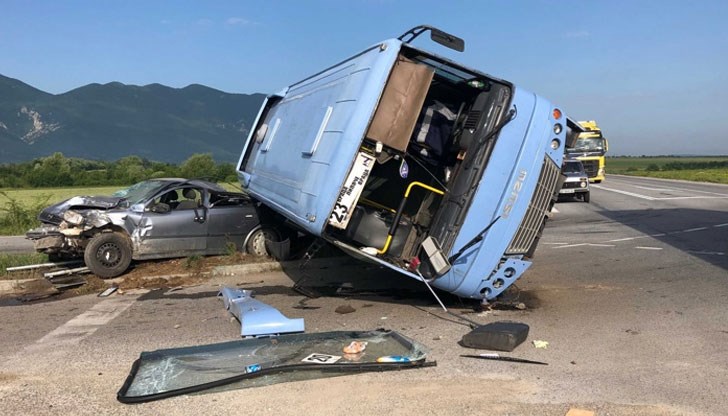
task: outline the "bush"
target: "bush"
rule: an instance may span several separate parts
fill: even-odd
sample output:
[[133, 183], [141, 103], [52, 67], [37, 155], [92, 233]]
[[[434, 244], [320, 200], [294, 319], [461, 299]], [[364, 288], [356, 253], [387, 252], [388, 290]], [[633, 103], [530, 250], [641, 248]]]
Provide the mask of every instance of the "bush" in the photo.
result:
[[5, 235], [17, 235], [24, 234], [30, 229], [39, 225], [37, 218], [38, 213], [47, 206], [49, 197], [47, 196], [38, 198], [29, 206], [24, 206], [16, 200], [3, 191], [0, 191], [0, 195], [8, 201], [4, 206], [0, 206], [0, 234]]
[[0, 253], [0, 276], [8, 276], [7, 268], [44, 263], [48, 262], [48, 256], [44, 254], [38, 253], [14, 254]]

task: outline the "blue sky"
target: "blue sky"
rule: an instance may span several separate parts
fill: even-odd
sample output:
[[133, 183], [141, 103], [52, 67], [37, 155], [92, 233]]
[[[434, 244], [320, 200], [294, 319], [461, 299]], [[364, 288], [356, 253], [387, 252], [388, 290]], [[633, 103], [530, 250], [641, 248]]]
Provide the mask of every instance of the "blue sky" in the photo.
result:
[[465, 53], [452, 52], [421, 37], [416, 44], [549, 98], [575, 119], [596, 119], [609, 139], [611, 155], [705, 154], [728, 154], [728, 112], [721, 107], [728, 93], [728, 1], [621, 1], [491, 0], [469, 1], [322, 0], [276, 1], [0, 1], [0, 74], [18, 79], [44, 91], [59, 94], [87, 84], [116, 81], [139, 85], [158, 83], [181, 88], [194, 82], [234, 93], [270, 93], [341, 60], [380, 40], [397, 36], [415, 25], [430, 24], [466, 39]]

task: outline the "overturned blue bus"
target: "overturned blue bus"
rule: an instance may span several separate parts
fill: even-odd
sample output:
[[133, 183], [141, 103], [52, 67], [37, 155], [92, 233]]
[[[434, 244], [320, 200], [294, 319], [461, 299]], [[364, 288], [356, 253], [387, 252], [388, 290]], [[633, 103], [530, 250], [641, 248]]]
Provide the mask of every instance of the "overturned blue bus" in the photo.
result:
[[236, 170], [243, 188], [304, 232], [320, 237], [359, 259], [375, 262], [459, 296], [476, 299], [494, 299], [526, 272], [563, 179], [560, 172], [566, 141], [574, 140], [580, 127], [549, 101], [507, 82], [413, 46], [410, 41], [428, 30], [435, 42], [463, 52], [464, 41], [430, 26], [418, 26], [396, 39], [382, 41], [341, 62], [269, 96], [263, 104], [245, 144]]

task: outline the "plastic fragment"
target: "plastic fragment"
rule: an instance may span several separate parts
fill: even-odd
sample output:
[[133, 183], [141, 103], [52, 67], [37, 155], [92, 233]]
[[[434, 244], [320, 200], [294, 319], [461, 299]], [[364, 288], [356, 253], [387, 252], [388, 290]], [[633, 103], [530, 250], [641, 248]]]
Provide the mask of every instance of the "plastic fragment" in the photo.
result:
[[534, 340], [533, 343], [534, 347], [538, 349], [547, 349], [549, 344], [547, 341], [539, 340]]
[[346, 354], [356, 354], [360, 353], [364, 351], [367, 345], [367, 341], [352, 341], [351, 343], [343, 348], [343, 352]]
[[377, 360], [378, 363], [398, 363], [409, 362], [411, 361], [409, 357], [396, 355], [391, 355], [393, 356], [386, 356], [378, 357]]

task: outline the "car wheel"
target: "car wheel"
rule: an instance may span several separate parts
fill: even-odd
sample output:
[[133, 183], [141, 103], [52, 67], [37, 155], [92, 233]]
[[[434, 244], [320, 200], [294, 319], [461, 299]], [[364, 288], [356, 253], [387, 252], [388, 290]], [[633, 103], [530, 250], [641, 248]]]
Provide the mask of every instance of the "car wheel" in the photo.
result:
[[271, 256], [266, 246], [266, 240], [274, 241], [278, 241], [278, 233], [270, 228], [264, 227], [258, 229], [251, 234], [246, 245], [246, 252], [256, 256]]
[[590, 202], [590, 192], [587, 192], [583, 194], [582, 198], [583, 202], [588, 203]]
[[103, 278], [110, 278], [118, 276], [125, 272], [131, 263], [132, 253], [132, 248], [129, 239], [121, 233], [117, 232], [105, 232], [97, 234], [91, 238], [84, 251], [84, 260], [87, 267], [97, 276]]

